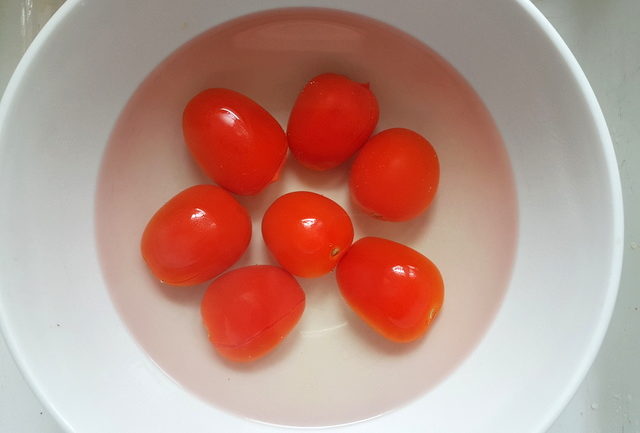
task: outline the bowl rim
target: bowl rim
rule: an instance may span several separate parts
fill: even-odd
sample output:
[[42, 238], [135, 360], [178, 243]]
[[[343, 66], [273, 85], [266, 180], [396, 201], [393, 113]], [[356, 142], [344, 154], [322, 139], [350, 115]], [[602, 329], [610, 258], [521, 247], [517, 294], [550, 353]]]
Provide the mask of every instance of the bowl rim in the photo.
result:
[[618, 294], [622, 270], [624, 246], [624, 211], [621, 181], [613, 142], [605, 118], [594, 91], [589, 82], [585, 73], [572, 52], [557, 30], [543, 14], [533, 3], [526, 0], [516, 0], [544, 32], [569, 68], [587, 102], [593, 122], [598, 132], [608, 176], [609, 186], [609, 193], [612, 198], [612, 255], [610, 259], [610, 272], [606, 289], [606, 300], [602, 306], [600, 318], [596, 331], [591, 336], [589, 343], [584, 350], [585, 354], [571, 377], [558, 397], [554, 409], [548, 412], [546, 419], [541, 422], [539, 431], [543, 433], [549, 429], [570, 401], [585, 378], [599, 352], [610, 324]]
[[[0, 127], [2, 126], [9, 110], [25, 71], [29, 68], [41, 50], [44, 43], [66, 17], [83, 0], [67, 0], [58, 8], [36, 35], [25, 51], [12, 74], [0, 101]], [[64, 432], [74, 433], [73, 429], [59, 410], [47, 397], [41, 386], [36, 373], [31, 369], [26, 356], [18, 342], [10, 330], [10, 326], [4, 313], [4, 305], [0, 301], [0, 329], [10, 353], [18, 369], [33, 393]], [[0, 147], [0, 160], [2, 156], [2, 147]]]

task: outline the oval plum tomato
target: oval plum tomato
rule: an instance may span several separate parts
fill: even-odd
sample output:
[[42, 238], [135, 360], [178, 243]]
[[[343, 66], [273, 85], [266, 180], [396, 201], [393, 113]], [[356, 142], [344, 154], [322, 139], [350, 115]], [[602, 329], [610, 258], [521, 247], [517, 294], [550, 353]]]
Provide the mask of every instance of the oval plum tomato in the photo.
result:
[[245, 251], [251, 238], [251, 222], [247, 212], [228, 192], [217, 186], [211, 185], [196, 185], [182, 191], [168, 201], [152, 216], [143, 233], [141, 241], [141, 250], [143, 258], [154, 275], [164, 283], [181, 286], [194, 285], [211, 279], [235, 263]]
[[381, 238], [365, 237], [355, 242], [338, 264], [336, 274], [341, 293], [349, 305], [367, 324], [384, 337], [397, 342], [407, 342], [415, 340], [422, 336], [438, 313], [442, 305], [444, 296], [443, 280], [437, 267], [428, 259], [418, 252], [402, 244]]
[[315, 277], [331, 272], [353, 241], [353, 226], [349, 216], [343, 208], [333, 201], [321, 195], [311, 192], [299, 191], [286, 194], [278, 198], [266, 211], [262, 221], [262, 235], [269, 250], [280, 264], [291, 273], [303, 277]]
[[438, 158], [431, 144], [422, 136], [410, 130], [401, 128], [393, 128], [381, 132], [372, 137], [363, 147], [354, 161], [351, 169], [349, 184], [353, 199], [365, 212], [380, 219], [390, 221], [405, 221], [415, 217], [421, 213], [430, 205], [438, 189], [440, 171]]
[[362, 146], [373, 131], [378, 121], [379, 113], [378, 103], [368, 84], [357, 83], [342, 75], [328, 73], [317, 76], [307, 83], [299, 95], [290, 114], [287, 130], [290, 149], [297, 160], [305, 166], [317, 170], [326, 170], [340, 165]]
[[256, 360], [271, 351], [295, 326], [302, 314], [305, 307], [305, 294], [293, 276], [281, 268], [267, 265], [257, 265], [236, 269], [222, 275], [209, 286], [201, 302], [201, 313], [204, 325], [208, 332], [209, 339], [220, 355], [230, 360], [242, 362]]
[[204, 90], [193, 98], [187, 105], [183, 114], [183, 130], [185, 141], [192, 155], [204, 173], [221, 186], [236, 194], [251, 195], [258, 193], [267, 185], [278, 178], [279, 172], [284, 162], [287, 149], [286, 135], [280, 125], [265, 109], [249, 98], [232, 90], [218, 88]]

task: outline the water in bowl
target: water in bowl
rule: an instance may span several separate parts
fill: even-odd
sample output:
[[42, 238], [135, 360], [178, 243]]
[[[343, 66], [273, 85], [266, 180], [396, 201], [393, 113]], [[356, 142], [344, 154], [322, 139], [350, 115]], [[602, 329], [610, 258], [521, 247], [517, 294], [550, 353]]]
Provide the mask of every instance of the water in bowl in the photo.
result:
[[[103, 271], [115, 305], [132, 334], [157, 365], [183, 387], [216, 407], [262, 422], [300, 426], [328, 426], [371, 418], [408, 403], [439, 385], [474, 350], [492, 322], [508, 284], [516, 240], [516, 200], [510, 166], [501, 138], [484, 104], [455, 69], [426, 45], [395, 29], [362, 16], [321, 9], [292, 9], [266, 12], [234, 20], [205, 33], [180, 48], [149, 74], [125, 107], [111, 135], [100, 174], [97, 211], [98, 240]], [[149, 217], [170, 197], [190, 185], [209, 182], [192, 162], [182, 139], [181, 115], [186, 102], [203, 88], [226, 87], [244, 93], [268, 109], [284, 126], [297, 93], [308, 79], [323, 72], [341, 73], [361, 82], [369, 82], [380, 103], [380, 130], [391, 127], [410, 127], [431, 140], [441, 161], [441, 185], [436, 201], [425, 215], [406, 223], [382, 223], [359, 212], [350, 201], [347, 187], [348, 165], [323, 173], [307, 171], [290, 158], [280, 180], [255, 197], [239, 197], [253, 217], [253, 237], [249, 250], [236, 266], [274, 262], [265, 251], [260, 234], [260, 219], [273, 199], [290, 190], [312, 190], [330, 197], [350, 211], [359, 237], [369, 235], [390, 238], [407, 244], [427, 255], [440, 267], [446, 284], [446, 299], [441, 315], [425, 338], [408, 346], [387, 342], [369, 329], [342, 303], [333, 274], [317, 279], [300, 279], [307, 295], [307, 308], [298, 326], [277, 350], [264, 359], [248, 365], [231, 364], [218, 357], [209, 344], [199, 316], [199, 303], [206, 286], [180, 288], [163, 286], [152, 278], [139, 255], [139, 238]]]

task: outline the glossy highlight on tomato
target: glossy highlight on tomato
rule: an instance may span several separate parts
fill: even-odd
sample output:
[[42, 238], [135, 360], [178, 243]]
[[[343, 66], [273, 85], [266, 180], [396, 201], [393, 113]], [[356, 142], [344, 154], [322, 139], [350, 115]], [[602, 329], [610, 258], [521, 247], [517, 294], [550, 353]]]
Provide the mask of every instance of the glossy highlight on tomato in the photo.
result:
[[211, 185], [196, 185], [182, 191], [168, 201], [152, 216], [143, 233], [141, 241], [141, 253], [150, 270], [162, 282], [173, 285], [184, 286], [199, 284], [213, 278], [235, 263], [247, 248], [251, 238], [251, 222], [247, 211], [228, 192], [217, 186]]
[[428, 258], [416, 251], [397, 242], [375, 237], [365, 237], [355, 242], [339, 263], [336, 270], [336, 276], [342, 296], [356, 313], [361, 318], [373, 329], [386, 338], [398, 342], [409, 342], [420, 338], [427, 330], [441, 309], [444, 297], [444, 284], [439, 270]]
[[416, 217], [426, 210], [432, 202], [438, 189], [440, 173], [439, 160], [433, 147], [425, 138], [413, 131], [402, 128], [391, 128], [383, 131], [370, 138], [357, 155], [351, 168], [349, 183], [351, 194], [355, 202], [367, 213], [379, 219], [390, 221], [405, 221]]
[[283, 267], [295, 275], [303, 277], [316, 277], [331, 272], [353, 241], [354, 230], [350, 217], [342, 207], [332, 200], [316, 193], [305, 191], [297, 191], [280, 196], [266, 211], [262, 221], [262, 232], [263, 238], [270, 252]]
[[306, 167], [317, 170], [326, 170], [340, 165], [362, 146], [373, 131], [378, 121], [379, 115], [378, 103], [368, 84], [357, 83], [342, 75], [327, 73], [314, 78], [306, 84], [297, 99], [291, 112], [287, 128], [287, 134], [290, 148], [295, 158]]
[[242, 362], [253, 361], [262, 357], [271, 351], [288, 335], [298, 322], [305, 308], [305, 293], [293, 276], [281, 268], [267, 265], [256, 265], [236, 269], [222, 275], [209, 286], [201, 302], [201, 313], [204, 325], [208, 332], [210, 341], [221, 356], [233, 361]]
[[277, 121], [263, 108], [248, 97], [229, 89], [216, 88], [202, 91], [188, 102], [183, 114], [183, 132], [185, 141], [192, 155], [203, 172], [219, 185], [232, 192], [241, 195], [255, 195], [269, 184], [277, 179], [285, 158], [287, 147], [286, 135]]

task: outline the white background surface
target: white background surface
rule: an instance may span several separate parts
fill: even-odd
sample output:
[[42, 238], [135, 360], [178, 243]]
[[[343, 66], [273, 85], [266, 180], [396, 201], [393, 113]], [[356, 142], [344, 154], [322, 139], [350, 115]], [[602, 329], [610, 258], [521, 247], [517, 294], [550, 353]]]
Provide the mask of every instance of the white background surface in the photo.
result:
[[[600, 102], [612, 134], [621, 173], [625, 203], [626, 235], [624, 265], [620, 293], [610, 328], [599, 355], [579, 390], [548, 433], [640, 432], [640, 294], [638, 281], [640, 276], [640, 205], [634, 189], [640, 187], [640, 75], [640, 0], [536, 0], [536, 4], [561, 34], [581, 64]], [[33, 433], [62, 433], [59, 427], [26, 385], [0, 336], [0, 432]], [[0, 92], [4, 88], [26, 45], [60, 1], [56, 0], [0, 0]], [[585, 238], [585, 249], [590, 246]]]

